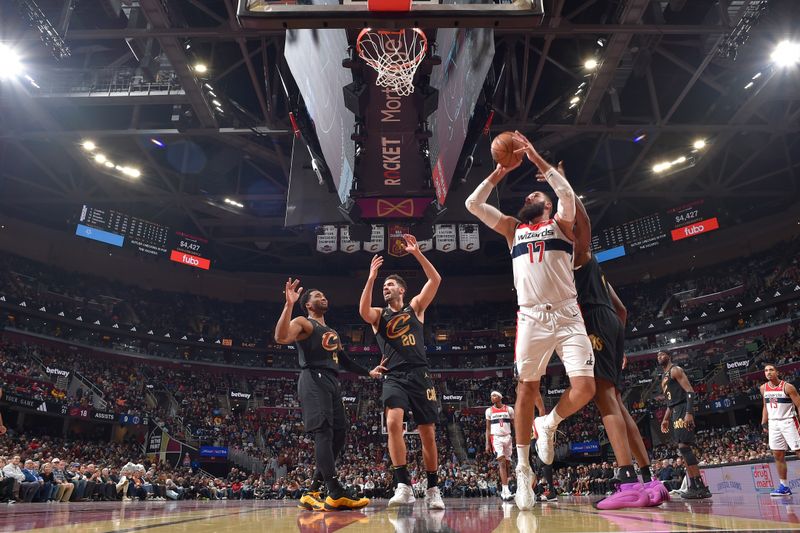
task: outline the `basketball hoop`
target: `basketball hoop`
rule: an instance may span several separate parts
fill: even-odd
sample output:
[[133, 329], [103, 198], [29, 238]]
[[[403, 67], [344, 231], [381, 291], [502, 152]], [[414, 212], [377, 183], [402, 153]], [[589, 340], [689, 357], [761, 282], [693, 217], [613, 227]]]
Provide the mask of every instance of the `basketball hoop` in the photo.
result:
[[403, 29], [396, 31], [366, 28], [359, 33], [356, 44], [356, 50], [359, 56], [378, 73], [376, 84], [389, 89], [401, 96], [407, 96], [414, 92], [413, 77], [427, 51], [427, 38], [424, 32], [417, 28]]

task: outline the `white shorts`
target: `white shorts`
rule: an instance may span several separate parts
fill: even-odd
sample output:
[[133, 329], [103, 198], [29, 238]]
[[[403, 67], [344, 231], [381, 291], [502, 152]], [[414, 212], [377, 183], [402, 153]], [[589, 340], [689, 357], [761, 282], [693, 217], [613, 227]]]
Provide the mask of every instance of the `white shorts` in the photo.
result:
[[539, 381], [546, 371], [547, 366], [554, 351], [558, 354], [566, 370], [567, 375], [571, 377], [579, 376], [594, 377], [594, 353], [577, 303], [573, 300], [558, 304], [543, 304], [530, 307], [520, 307], [517, 318], [517, 327], [515, 347], [515, 363], [518, 376], [521, 381]]
[[512, 454], [512, 438], [510, 434], [508, 435], [496, 435], [492, 436], [492, 445], [497, 458], [502, 457], [511, 458]]
[[769, 442], [769, 449], [777, 451], [785, 451], [787, 450], [796, 451], [800, 450], [800, 432], [797, 419], [793, 418], [787, 418], [789, 419], [769, 420], [768, 424]]

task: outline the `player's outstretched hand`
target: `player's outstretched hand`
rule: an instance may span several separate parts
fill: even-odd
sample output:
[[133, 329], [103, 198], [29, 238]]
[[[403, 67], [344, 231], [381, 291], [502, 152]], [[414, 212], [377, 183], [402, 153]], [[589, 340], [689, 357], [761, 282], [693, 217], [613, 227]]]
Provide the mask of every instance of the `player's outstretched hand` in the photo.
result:
[[374, 280], [377, 278], [378, 271], [383, 264], [383, 260], [382, 256], [375, 255], [371, 262], [369, 275], [369, 279]]
[[288, 280], [285, 285], [285, 289], [284, 292], [286, 300], [286, 304], [291, 307], [297, 302], [303, 290], [302, 286], [298, 288], [300, 280], [298, 279], [292, 280], [292, 278], [288, 278]]
[[375, 379], [379, 379], [389, 370], [385, 366], [388, 360], [388, 357], [384, 357], [379, 364], [379, 365], [372, 369], [369, 373], [370, 377]]
[[685, 427], [689, 430], [693, 430], [695, 426], [694, 416], [690, 413], [685, 415], [684, 419]]
[[667, 420], [662, 420], [661, 427], [661, 432], [665, 434], [669, 432], [669, 421]]
[[0, 436], [6, 434], [7, 430], [6, 426], [0, 425]]
[[405, 251], [410, 254], [414, 255], [420, 252], [418, 243], [416, 237], [410, 234], [404, 234], [403, 237], [406, 243]]
[[533, 156], [536, 152], [531, 142], [519, 131], [515, 131], [512, 137], [514, 141], [520, 145], [520, 148], [516, 149], [514, 153], [525, 153], [529, 160], [533, 162]]

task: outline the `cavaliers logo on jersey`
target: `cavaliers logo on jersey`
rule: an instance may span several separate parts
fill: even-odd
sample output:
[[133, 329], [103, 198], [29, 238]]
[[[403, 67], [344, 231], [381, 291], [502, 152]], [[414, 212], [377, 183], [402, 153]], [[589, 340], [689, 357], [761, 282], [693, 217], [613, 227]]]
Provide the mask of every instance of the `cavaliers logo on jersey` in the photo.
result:
[[329, 331], [324, 333], [322, 337], [322, 347], [327, 351], [337, 351], [341, 350], [341, 347], [338, 335], [334, 332]]
[[408, 323], [411, 318], [409, 313], [402, 313], [395, 316], [388, 321], [386, 325], [386, 337], [389, 339], [396, 339], [407, 333], [412, 328]]

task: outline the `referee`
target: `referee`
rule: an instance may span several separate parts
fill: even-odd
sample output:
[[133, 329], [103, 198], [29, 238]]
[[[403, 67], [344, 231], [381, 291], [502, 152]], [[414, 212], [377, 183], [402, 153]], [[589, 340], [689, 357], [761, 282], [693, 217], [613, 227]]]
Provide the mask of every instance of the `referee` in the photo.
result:
[[[301, 507], [310, 510], [342, 510], [363, 508], [370, 500], [346, 493], [336, 477], [335, 461], [345, 444], [347, 421], [343, 404], [338, 376], [340, 369], [348, 370], [358, 375], [380, 378], [386, 369], [381, 364], [370, 371], [350, 359], [344, 352], [337, 332], [326, 324], [324, 315], [328, 308], [328, 302], [324, 294], [316, 289], [310, 289], [304, 293], [302, 287], [298, 288], [299, 279], [293, 280], [289, 278], [285, 286], [285, 305], [275, 328], [275, 340], [280, 344], [296, 344], [301, 371], [298, 382], [298, 394], [302, 410], [304, 430], [312, 435], [314, 440], [316, 468], [311, 490], [301, 498]], [[307, 315], [291, 319], [293, 307], [298, 301]], [[323, 502], [319, 490], [321, 482], [325, 484], [327, 495]]]

